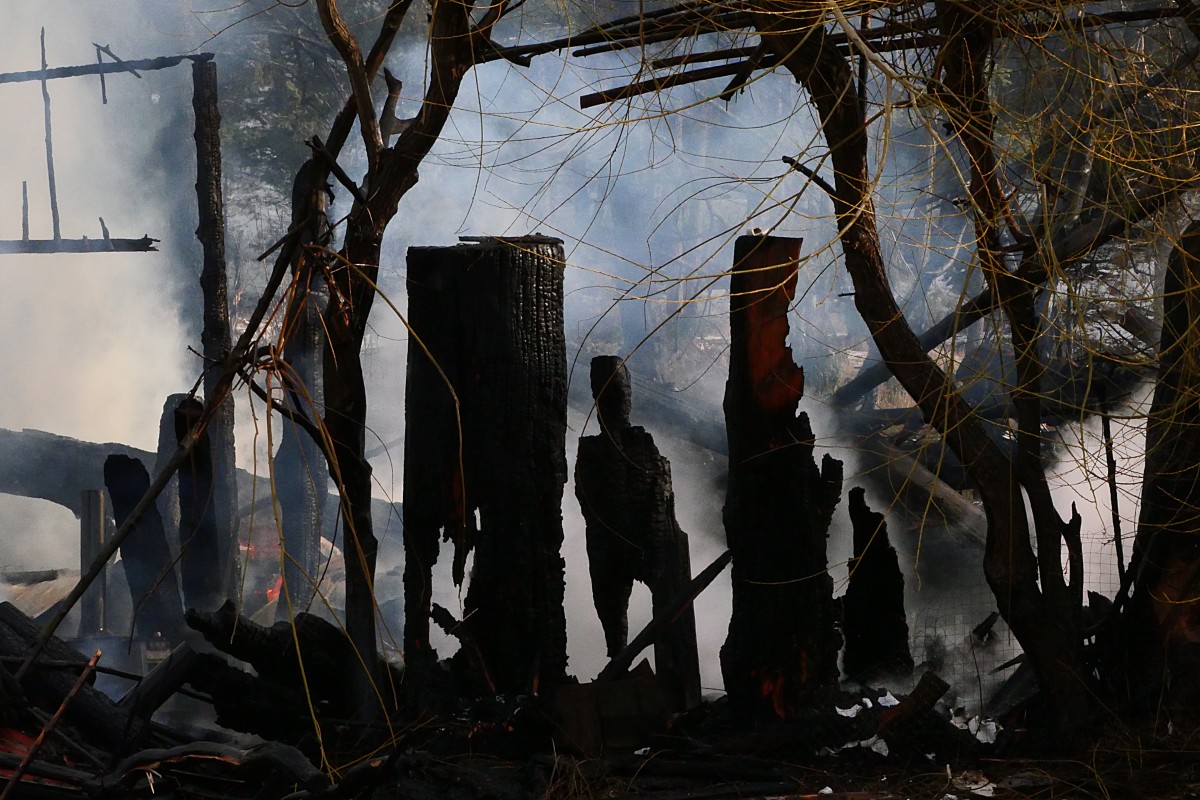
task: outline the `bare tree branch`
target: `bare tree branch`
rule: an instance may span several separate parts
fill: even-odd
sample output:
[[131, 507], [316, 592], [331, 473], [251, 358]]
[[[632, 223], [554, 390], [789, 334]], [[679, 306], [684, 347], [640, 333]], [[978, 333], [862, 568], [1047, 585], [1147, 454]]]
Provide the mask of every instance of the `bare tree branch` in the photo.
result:
[[357, 42], [343, 21], [336, 0], [317, 0], [316, 4], [324, 29], [345, 63], [351, 86], [352, 94], [369, 163], [373, 169], [377, 163], [383, 144], [378, 121], [376, 117], [370, 90], [370, 79]]

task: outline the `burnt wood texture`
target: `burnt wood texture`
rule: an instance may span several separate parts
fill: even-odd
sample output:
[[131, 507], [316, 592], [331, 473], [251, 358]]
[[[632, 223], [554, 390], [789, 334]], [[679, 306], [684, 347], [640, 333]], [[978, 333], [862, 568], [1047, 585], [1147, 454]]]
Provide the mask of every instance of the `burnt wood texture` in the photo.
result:
[[414, 677], [433, 660], [429, 639], [432, 569], [438, 557], [440, 535], [454, 544], [453, 579], [462, 584], [468, 553], [475, 553], [463, 624], [478, 649], [478, 690], [492, 692], [530, 692], [562, 680], [566, 666], [561, 500], [567, 474], [565, 453], [567, 368], [563, 322], [563, 252], [560, 240], [528, 237], [433, 248], [409, 248], [408, 261], [410, 343], [407, 378], [404, 492], [406, 667]]
[[725, 686], [736, 715], [745, 721], [762, 722], [791, 719], [815, 688], [836, 685], [839, 675], [837, 660], [841, 643], [827, 562], [827, 533], [842, 484], [842, 463], [825, 454], [819, 469], [813, 458], [814, 438], [807, 415], [797, 410], [805, 379], [786, 342], [789, 329], [787, 314], [796, 289], [800, 239], [766, 236], [742, 236], [737, 240], [731, 283], [731, 328], [730, 371], [724, 402], [729, 445], [729, 485], [723, 513], [729, 547], [732, 551], [732, 614], [729, 633], [720, 655]]

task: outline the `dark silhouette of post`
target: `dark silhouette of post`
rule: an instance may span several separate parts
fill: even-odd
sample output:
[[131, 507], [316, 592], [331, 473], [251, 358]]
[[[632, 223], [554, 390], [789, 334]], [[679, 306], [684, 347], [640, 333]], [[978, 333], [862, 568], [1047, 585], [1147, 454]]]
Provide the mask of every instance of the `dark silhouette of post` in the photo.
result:
[[721, 667], [732, 710], [743, 722], [769, 722], [794, 718], [816, 688], [836, 685], [839, 678], [838, 655], [841, 648], [832, 580], [827, 571], [827, 532], [841, 492], [842, 463], [825, 454], [819, 468], [814, 459], [814, 437], [807, 415], [797, 410], [804, 388], [804, 371], [795, 364], [786, 340], [789, 332], [788, 312], [796, 290], [800, 240], [769, 236], [742, 236], [737, 240], [730, 289], [731, 342], [729, 375], [724, 400], [729, 449], [729, 484], [723, 513], [728, 543], [732, 553], [732, 613], [727, 640], [721, 651]]
[[[202, 246], [203, 257], [200, 281], [203, 297], [202, 351], [209, 368], [204, 374], [204, 392], [210, 397], [216, 392], [221, 376], [216, 366], [222, 364], [232, 347], [227, 288], [224, 233], [225, 227], [222, 186], [222, 170], [216, 63], [210, 57], [198, 56], [192, 61], [197, 169], [198, 238]], [[207, 426], [212, 466], [212, 514], [215, 527], [221, 594], [232, 595], [236, 545], [236, 523], [237, 495], [234, 438], [234, 401], [231, 394], [224, 398]]]
[[[186, 607], [206, 611], [218, 608], [225, 599], [222, 583], [223, 566], [221, 561], [215, 495], [213, 455], [209, 432], [205, 429], [178, 471], [180, 568], [183, 596]], [[185, 398], [174, 410], [174, 425], [177, 442], [182, 442], [203, 414], [203, 405], [194, 398]]]
[[[628, 371], [618, 356], [599, 356], [591, 361], [591, 386], [601, 433], [580, 438], [575, 474], [575, 489], [586, 523], [586, 540], [594, 603], [603, 628], [609, 657], [615, 657], [628, 644], [627, 610], [634, 580], [649, 586], [655, 613], [662, 611], [691, 579], [689, 540], [676, 521], [670, 467], [645, 427], [631, 425], [632, 391]], [[694, 611], [690, 604], [655, 640], [655, 662], [660, 682], [677, 711], [700, 703], [700, 683]]]
[[[101, 550], [107, 536], [107, 499], [103, 489], [89, 489], [80, 491], [80, 523], [81, 529], [80, 552], [81, 572], [86, 572]], [[98, 577], [81, 599], [79, 632], [81, 636], [97, 635], [106, 630], [107, 574]]]
[[843, 600], [843, 632], [845, 639], [843, 668], [848, 678], [866, 684], [888, 674], [910, 674], [914, 666], [909, 644], [909, 633], [904, 603], [904, 580], [895, 550], [889, 541], [887, 527], [883, 514], [872, 511], [865, 501], [865, 490], [857, 487], [850, 490], [848, 507], [853, 530], [853, 553], [847, 590]]
[[513, 239], [486, 239], [453, 247], [415, 247], [408, 250], [409, 323], [411, 327], [406, 393], [404, 499], [406, 687], [417, 690], [434, 654], [429, 644], [433, 565], [439, 556], [439, 537], [454, 542], [453, 578], [461, 585], [469, 552], [475, 554], [461, 632], [473, 645], [457, 662], [472, 675], [480, 692], [546, 692], [565, 677], [566, 655], [561, 501], [567, 474], [566, 455], [567, 364], [563, 316], [563, 252], [560, 240], [532, 236]]

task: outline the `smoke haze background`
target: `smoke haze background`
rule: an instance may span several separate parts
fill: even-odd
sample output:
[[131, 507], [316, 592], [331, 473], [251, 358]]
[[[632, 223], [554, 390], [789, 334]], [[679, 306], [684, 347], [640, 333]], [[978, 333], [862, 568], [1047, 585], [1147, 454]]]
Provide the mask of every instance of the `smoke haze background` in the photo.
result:
[[[805, 98], [786, 74], [761, 77], [730, 102], [702, 102], [721, 85], [704, 83], [585, 112], [577, 108], [580, 93], [629, 81], [637, 69], [632, 52], [574, 60], [554, 54], [538, 57], [528, 70], [499, 61], [473, 70], [447, 127], [386, 235], [380, 289], [402, 311], [406, 308], [404, 252], [408, 246], [453, 244], [459, 235], [544, 233], [566, 240], [567, 337], [574, 382], [586, 386], [590, 357], [613, 352], [628, 355], [635, 375], [633, 422], [647, 427], [672, 463], [680, 524], [690, 535], [694, 572], [721, 553], [724, 457], [684, 440], [677, 428], [643, 410], [650, 392], [719, 427], [725, 376], [726, 296], [733, 239], [752, 226], [806, 239], [790, 344], [814, 384], [849, 352], [867, 353], [866, 336], [854, 311], [828, 200], [778, 159], [805, 153], [820, 137]], [[0, 295], [1, 351], [0, 428], [40, 428], [85, 440], [122, 442], [154, 451], [163, 399], [189, 388], [199, 373], [199, 301], [190, 69], [187, 63], [164, 71], [107, 77], [109, 105], [102, 105], [97, 77], [50, 81], [63, 237], [99, 236], [99, 215], [115, 237], [161, 237], [160, 253], [2, 257], [7, 287]], [[38, 68], [38, 29], [45, 24], [51, 66], [94, 62], [93, 42], [108, 44], [125, 59], [213, 50], [221, 79], [229, 266], [235, 315], [250, 308], [269, 265], [253, 259], [287, 230], [290, 183], [262, 181], [257, 170], [268, 161], [290, 176], [304, 157], [301, 138], [326, 132], [331, 119], [317, 115], [287, 153], [241, 152], [231, 143], [263, 121], [232, 116], [227, 109], [235, 97], [254, 96], [255, 63], [272, 57], [263, 1], [216, 14], [217, 4], [170, 2], [0, 2], [4, 28], [0, 72]], [[882, 235], [899, 295], [916, 327], [950, 309], [972, 279], [966, 267], [945, 272], [944, 264], [961, 260], [968, 218], [937, 192], [947, 184], [925, 124], [914, 118], [887, 135], [875, 130], [874, 149], [885, 165], [880, 202]], [[377, 496], [402, 501], [403, 406], [407, 332], [399, 315], [376, 303], [366, 360]], [[7, 109], [0, 163], [0, 238], [20, 238], [20, 180], [29, 181], [32, 236], [50, 237], [39, 84], [0, 85]], [[78, 562], [77, 523], [65, 509], [22, 498], [0, 497], [0, 564], [30, 568], [73, 566]], [[604, 664], [603, 635], [591, 604], [581, 516], [569, 483], [563, 499], [570, 669], [585, 679]], [[704, 687], [720, 687], [717, 649], [726, 637], [730, 592], [727, 573], [696, 601]], [[387, 62], [406, 85], [398, 116], [414, 114], [423, 87], [425, 54], [418, 30], [409, 30]], [[238, 465], [266, 474], [265, 418], [238, 394]], [[823, 451], [847, 461], [846, 493], [857, 481], [855, 459], [837, 434], [839, 420], [813, 392], [804, 402]], [[399, 595], [398, 529], [381, 531], [380, 599]], [[839, 592], [843, 590], [850, 531], [842, 500], [829, 548]], [[586, 404], [575, 404], [569, 414], [568, 459], [573, 466], [577, 436], [596, 432]], [[638, 586], [630, 616], [631, 632], [649, 620], [649, 593]], [[438, 602], [454, 610], [466, 594], [453, 591], [444, 557]], [[1066, 508], [1073, 491], [1083, 505], [1094, 498], [1066, 475], [1059, 493]], [[362, 175], [362, 153], [350, 145], [340, 160], [352, 176]], [[617, 3], [586, 12], [599, 19], [629, 12]], [[552, 31], [511, 28], [510, 36], [550, 38]], [[963, 580], [982, 588], [976, 564], [963, 566]], [[909, 222], [914, 203], [931, 210], [926, 221]], [[342, 191], [330, 212], [333, 220], [349, 209]], [[872, 507], [884, 511], [887, 499], [867, 495]], [[309, 8], [270, 11], [316, 17]], [[387, 622], [398, 637], [398, 615]]]

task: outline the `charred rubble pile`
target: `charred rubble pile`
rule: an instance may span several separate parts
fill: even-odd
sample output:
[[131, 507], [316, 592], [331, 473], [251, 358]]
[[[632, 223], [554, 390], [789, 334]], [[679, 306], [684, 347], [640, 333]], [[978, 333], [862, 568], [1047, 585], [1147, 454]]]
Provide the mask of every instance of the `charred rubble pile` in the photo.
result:
[[[731, 470], [724, 515], [729, 550], [693, 576], [687, 537], [676, 520], [669, 464], [644, 428], [634, 425], [632, 387], [620, 357], [597, 357], [590, 373], [598, 430], [580, 441], [574, 488], [584, 516], [594, 602], [611, 662], [593, 682], [582, 683], [567, 674], [561, 503], [568, 467], [565, 452], [568, 367], [563, 335], [562, 242], [545, 238], [483, 239], [448, 248], [413, 248], [409, 255], [410, 322], [422, 342], [410, 352], [406, 402], [403, 668], [380, 657], [365, 665], [341, 628], [310, 612], [261, 626], [216, 591], [223, 556], [195, 496], [212, 491], [208, 448], [196, 448], [179, 499], [187, 530], [206, 531], [197, 550], [181, 560], [178, 586], [156, 512], [145, 515], [138, 533], [144, 565], [131, 552], [123, 558], [135, 605], [148, 603], [135, 634], [173, 645], [116, 700], [96, 687], [96, 674], [112, 670], [45, 631], [10, 604], [0, 605], [0, 782], [13, 797], [544, 797], [600, 794], [675, 797], [762, 796], [815, 789], [811, 763], [943, 764], [983, 753], [985, 739], [934, 710], [949, 686], [928, 672], [906, 693], [868, 687], [913, 671], [901, 575], [882, 516], [868, 509], [861, 488], [847, 492], [855, 555], [848, 592], [835, 600], [825, 544], [843, 492], [841, 463], [827, 455], [817, 464], [809, 419], [798, 410], [805, 379], [787, 347], [787, 311], [795, 292], [800, 240], [754, 235], [738, 239], [732, 276], [730, 373], [725, 400]], [[716, 702], [701, 702], [693, 599], [732, 565], [733, 613], [720, 658], [727, 696]], [[118, 523], [149, 484], [145, 469], [123, 454], [111, 458], [104, 469]], [[461, 620], [433, 601], [434, 571], [443, 539], [451, 542], [453, 580], [470, 579]], [[653, 621], [630, 640], [627, 612], [633, 582], [646, 583], [653, 597]], [[456, 655], [442, 660], [429, 640], [435, 624], [460, 644]], [[348, 677], [358, 669], [372, 675], [374, 700], [366, 709]], [[653, 646], [657, 671], [639, 657]]]

